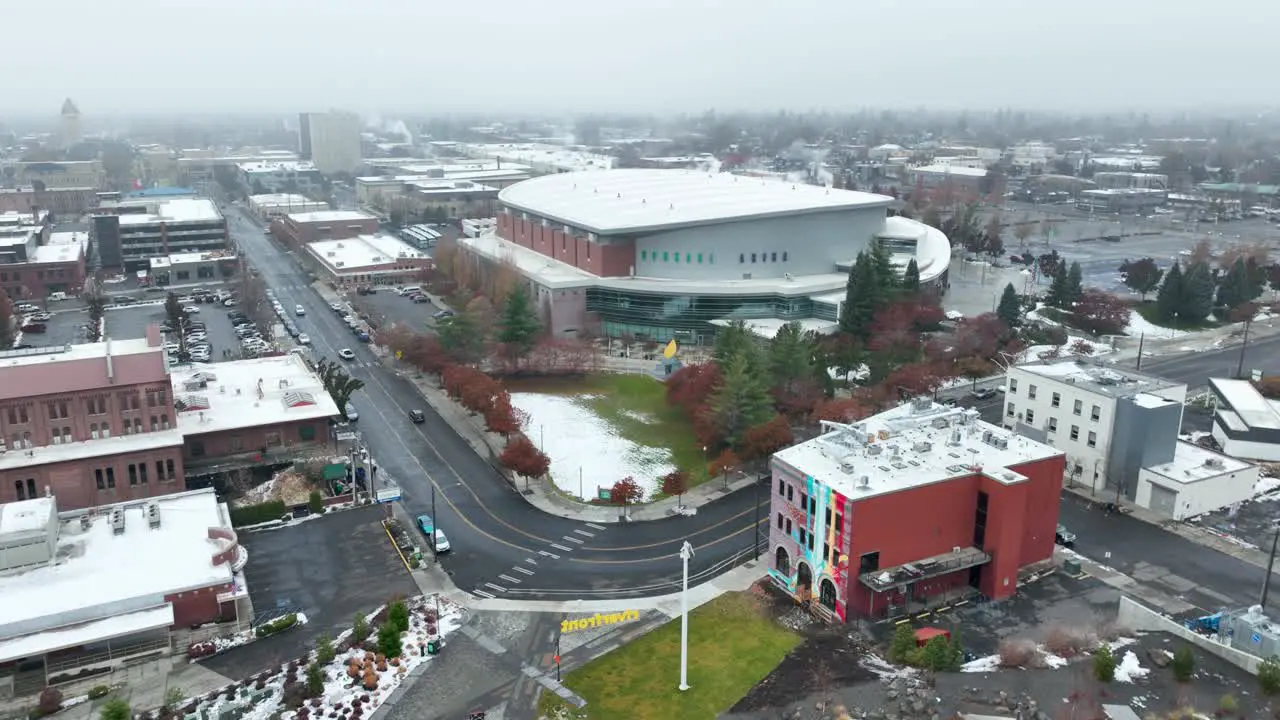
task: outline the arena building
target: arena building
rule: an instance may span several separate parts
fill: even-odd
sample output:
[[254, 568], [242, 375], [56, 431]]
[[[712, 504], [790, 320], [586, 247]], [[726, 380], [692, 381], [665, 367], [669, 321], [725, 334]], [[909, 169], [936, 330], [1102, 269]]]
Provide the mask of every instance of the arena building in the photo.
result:
[[887, 216], [891, 197], [722, 173], [688, 170], [620, 169], [546, 175], [513, 185], [501, 191], [496, 231], [457, 240], [482, 266], [513, 265], [530, 282], [552, 334], [572, 337], [580, 331], [661, 341], [705, 342], [723, 322], [742, 318], [766, 336], [792, 320], [819, 331], [835, 329], [843, 299], [848, 270], [858, 253], [880, 238], [902, 268], [914, 257], [923, 283], [945, 288], [951, 252], [948, 239], [942, 232], [910, 219]]

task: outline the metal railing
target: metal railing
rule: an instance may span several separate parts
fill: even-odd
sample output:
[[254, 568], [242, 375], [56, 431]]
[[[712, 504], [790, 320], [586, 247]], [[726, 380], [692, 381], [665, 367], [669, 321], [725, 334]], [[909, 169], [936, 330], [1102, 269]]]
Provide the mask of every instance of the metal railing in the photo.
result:
[[[861, 574], [858, 579], [863, 585], [877, 592], [893, 589], [986, 563], [991, 560], [990, 554], [975, 548], [964, 548], [961, 552], [926, 559], [905, 565]], [[881, 576], [887, 573], [891, 576], [886, 580], [882, 580]]]
[[[57, 673], [75, 669], [90, 665], [109, 662], [163, 649], [169, 649], [171, 645], [171, 638], [167, 636], [162, 639], [147, 640], [135, 642], [116, 648], [112, 647], [108, 643], [108, 649], [101, 652], [78, 656], [55, 662], [46, 661], [46, 673], [51, 678]], [[80, 678], [73, 678], [65, 682], [72, 682]]]

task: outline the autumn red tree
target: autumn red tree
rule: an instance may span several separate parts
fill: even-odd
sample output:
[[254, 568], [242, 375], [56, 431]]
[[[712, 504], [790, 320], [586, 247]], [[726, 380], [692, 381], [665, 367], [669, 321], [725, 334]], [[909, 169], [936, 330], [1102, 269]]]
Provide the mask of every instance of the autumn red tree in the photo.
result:
[[705, 408], [710, 397], [723, 381], [718, 365], [712, 362], [684, 366], [668, 377], [666, 383], [667, 387], [666, 392], [668, 403], [682, 408], [689, 417], [693, 417]]
[[994, 313], [985, 313], [981, 315], [963, 318], [958, 324], [957, 329], [953, 336], [952, 356], [957, 359], [969, 357], [975, 357], [986, 360], [993, 359], [1007, 344], [1013, 336], [1012, 330]]
[[751, 460], [768, 457], [778, 450], [790, 445], [795, 440], [790, 426], [784, 416], [778, 415], [768, 422], [748, 429], [743, 436], [741, 451], [742, 459]]
[[557, 338], [549, 338], [541, 341], [531, 349], [524, 361], [524, 370], [538, 374], [555, 375], [580, 375], [591, 369], [594, 351], [589, 343], [571, 339]]
[[821, 401], [815, 405], [814, 409], [810, 415], [810, 421], [816, 424], [822, 421], [827, 421], [841, 423], [850, 423], [859, 421], [873, 414], [875, 408], [863, 399], [855, 397], [839, 398]]
[[665, 496], [678, 496], [678, 506], [682, 505], [682, 494], [688, 490], [689, 478], [688, 474], [680, 470], [675, 470], [662, 476], [661, 491]]
[[510, 439], [499, 458], [500, 465], [525, 478], [527, 489], [529, 479], [544, 476], [549, 471], [550, 459], [543, 453], [524, 435], [516, 435]]
[[503, 435], [505, 438], [523, 429], [521, 413], [512, 405], [509, 392], [502, 390], [495, 397], [492, 404], [484, 413], [487, 430]]
[[1075, 325], [1096, 335], [1121, 333], [1128, 325], [1130, 317], [1130, 307], [1116, 295], [1093, 289], [1088, 289], [1083, 292], [1076, 304], [1074, 311]]
[[1082, 338], [1072, 343], [1069, 349], [1072, 354], [1083, 356], [1090, 356], [1095, 353], [1095, 349], [1093, 345]]
[[940, 367], [932, 363], [922, 362], [902, 366], [890, 373], [882, 384], [897, 394], [900, 399], [911, 397], [932, 395], [942, 384], [945, 379], [944, 373]]
[[624, 516], [627, 512], [627, 507], [643, 498], [643, 491], [630, 475], [616, 482], [610, 489], [610, 499], [611, 503], [622, 507]]
[[871, 324], [868, 348], [875, 353], [898, 358], [914, 357], [920, 352], [922, 340], [916, 325], [918, 310], [916, 303], [898, 302], [887, 306], [876, 313]]

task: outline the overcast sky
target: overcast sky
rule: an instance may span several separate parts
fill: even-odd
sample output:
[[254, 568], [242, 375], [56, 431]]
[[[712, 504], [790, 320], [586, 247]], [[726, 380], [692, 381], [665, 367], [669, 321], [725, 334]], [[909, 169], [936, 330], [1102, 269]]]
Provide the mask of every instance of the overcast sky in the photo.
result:
[[1280, 3], [1275, 0], [546, 0], [218, 0], [43, 0], [5, 3], [1, 113], [56, 113], [64, 97], [72, 97], [86, 116], [140, 112], [293, 111], [340, 107], [363, 111], [683, 111], [893, 107], [1147, 110], [1266, 105], [1275, 100]]

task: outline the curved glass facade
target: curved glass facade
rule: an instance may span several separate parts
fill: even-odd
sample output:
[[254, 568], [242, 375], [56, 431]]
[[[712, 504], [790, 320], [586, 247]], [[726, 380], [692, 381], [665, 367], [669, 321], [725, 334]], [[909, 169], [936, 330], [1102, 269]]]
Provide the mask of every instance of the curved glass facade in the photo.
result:
[[817, 318], [836, 321], [836, 309], [829, 305], [814, 302], [808, 297], [786, 297], [774, 294], [723, 296], [675, 295], [626, 291], [590, 287], [586, 292], [586, 309], [599, 317], [604, 335], [612, 337], [627, 336], [658, 341], [664, 341], [673, 338], [685, 342], [708, 340], [718, 329], [709, 322], [720, 319], [763, 319], [776, 318], [790, 320]]

